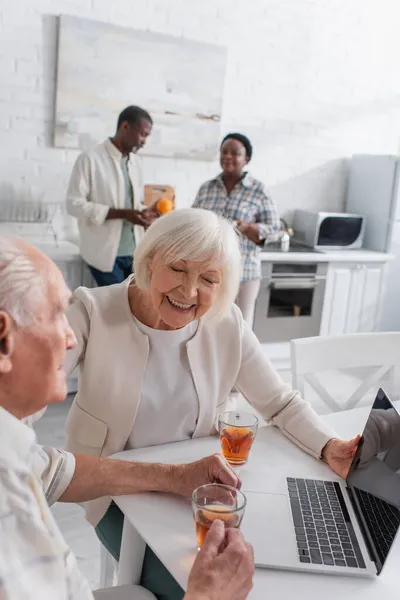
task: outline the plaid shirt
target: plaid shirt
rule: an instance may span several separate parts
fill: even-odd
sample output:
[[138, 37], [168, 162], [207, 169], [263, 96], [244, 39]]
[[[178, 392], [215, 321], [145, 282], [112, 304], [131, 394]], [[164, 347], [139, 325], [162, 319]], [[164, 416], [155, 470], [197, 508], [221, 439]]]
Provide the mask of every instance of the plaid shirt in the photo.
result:
[[33, 430], [0, 407], [0, 600], [93, 600], [93, 595], [89, 585], [81, 574], [74, 556], [68, 547], [58, 527], [48, 505], [58, 500], [70, 483], [75, 470], [75, 457], [67, 452], [51, 448], [43, 448], [36, 443], [36, 437]]
[[[265, 239], [268, 243], [277, 240], [280, 227], [278, 214], [275, 204], [266, 193], [262, 183], [246, 173], [242, 180], [238, 182], [229, 195], [223, 182], [221, 174], [201, 186], [194, 202], [193, 207], [211, 210], [231, 221], [237, 221], [254, 222], [258, 224], [260, 242]], [[261, 272], [260, 247], [243, 235], [240, 241], [243, 262], [242, 267], [242, 281], [261, 279]]]

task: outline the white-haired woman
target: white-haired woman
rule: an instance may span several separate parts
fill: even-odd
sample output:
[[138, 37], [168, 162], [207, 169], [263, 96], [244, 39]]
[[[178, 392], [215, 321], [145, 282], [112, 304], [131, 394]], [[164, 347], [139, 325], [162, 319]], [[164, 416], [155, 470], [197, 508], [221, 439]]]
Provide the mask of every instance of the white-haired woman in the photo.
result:
[[[358, 441], [345, 442], [334, 438], [334, 434], [299, 395], [283, 382], [266, 357], [257, 339], [234, 303], [240, 282], [241, 258], [237, 237], [231, 225], [211, 211], [199, 209], [185, 209], [170, 213], [152, 224], [136, 249], [133, 276], [121, 284], [95, 289], [78, 288], [68, 316], [78, 341], [77, 347], [69, 353], [67, 369], [71, 371], [79, 363], [79, 389], [68, 418], [68, 450], [105, 456], [123, 450], [212, 435], [217, 414], [227, 408], [229, 393], [234, 384], [267, 421], [272, 421], [295, 443], [314, 456], [327, 461], [336, 472], [343, 474], [348, 467]], [[100, 538], [117, 559], [124, 516], [108, 497], [87, 503], [86, 511]], [[154, 555], [147, 550], [141, 582], [160, 598], [178, 598], [180, 588], [164, 593], [165, 579], [160, 574]]]

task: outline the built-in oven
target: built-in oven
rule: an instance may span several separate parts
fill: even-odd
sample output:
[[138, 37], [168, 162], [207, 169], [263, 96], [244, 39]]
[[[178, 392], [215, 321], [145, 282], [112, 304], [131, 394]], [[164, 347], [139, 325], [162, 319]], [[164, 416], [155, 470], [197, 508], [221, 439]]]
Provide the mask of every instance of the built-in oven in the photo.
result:
[[261, 343], [268, 343], [283, 342], [298, 338], [319, 335], [324, 297], [327, 271], [327, 263], [280, 263], [262, 262], [262, 279], [260, 289], [255, 308], [254, 331]]

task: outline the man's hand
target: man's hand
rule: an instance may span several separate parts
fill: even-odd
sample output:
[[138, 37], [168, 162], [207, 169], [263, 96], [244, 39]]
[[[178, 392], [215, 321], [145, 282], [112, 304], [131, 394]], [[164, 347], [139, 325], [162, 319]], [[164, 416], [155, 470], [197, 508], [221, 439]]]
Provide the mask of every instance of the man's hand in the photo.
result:
[[183, 600], [245, 600], [253, 586], [254, 566], [254, 557], [252, 547], [244, 541], [243, 536], [239, 530], [230, 528], [226, 529], [221, 521], [215, 519], [206, 537], [204, 544], [195, 561], [189, 577], [187, 592]]
[[145, 210], [141, 211], [132, 209], [127, 211], [127, 215], [126, 213], [125, 220], [126, 220], [134, 225], [139, 225], [145, 228], [149, 227], [153, 220], [146, 212]]
[[152, 216], [152, 218], [157, 218], [161, 215], [160, 214], [157, 208], [157, 201], [151, 205], [144, 209], [143, 210], [142, 212], [148, 214]]
[[143, 217], [144, 216], [150, 223], [150, 224], [160, 217], [160, 215], [156, 208], [156, 204], [144, 209], [141, 212]]
[[237, 221], [237, 229], [251, 241], [256, 244], [260, 244], [258, 224], [253, 222], [253, 223], [242, 221]]
[[230, 485], [236, 488], [240, 488], [241, 482], [239, 478], [225, 459], [221, 454], [215, 454], [195, 462], [183, 465], [173, 465], [171, 473], [170, 491], [174, 493], [189, 497], [196, 488], [201, 485], [211, 483], [221, 483]]
[[349, 441], [333, 438], [324, 446], [322, 453], [322, 458], [331, 468], [338, 475], [345, 479], [347, 476], [354, 456], [357, 450], [358, 445], [362, 436], [358, 434], [356, 437]]
[[104, 496], [118, 496], [150, 491], [168, 492], [190, 497], [195, 488], [204, 484], [218, 482], [240, 488], [241, 481], [222, 455], [216, 454], [192, 463], [181, 465], [145, 463], [126, 461], [104, 458], [100, 458], [89, 455], [75, 454], [76, 465], [74, 475], [69, 485], [59, 500], [78, 503], [98, 498]]
[[154, 219], [148, 214], [146, 214], [146, 210], [140, 211], [133, 209], [128, 209], [110, 208], [106, 216], [106, 220], [110, 220], [119, 219], [125, 220], [135, 225], [139, 225], [145, 228], [149, 227]]

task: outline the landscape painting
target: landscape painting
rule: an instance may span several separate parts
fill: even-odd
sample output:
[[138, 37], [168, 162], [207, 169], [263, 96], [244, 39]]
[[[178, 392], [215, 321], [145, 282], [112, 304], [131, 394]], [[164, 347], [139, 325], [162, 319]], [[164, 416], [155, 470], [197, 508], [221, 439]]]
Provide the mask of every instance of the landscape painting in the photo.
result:
[[153, 132], [141, 154], [180, 158], [190, 158], [198, 160], [213, 160], [217, 152], [220, 135], [220, 124], [227, 55], [224, 47], [161, 34], [134, 30], [70, 16], [60, 16], [54, 143], [56, 147], [88, 149], [114, 134], [119, 112], [128, 105], [138, 105], [149, 111], [154, 121]]

